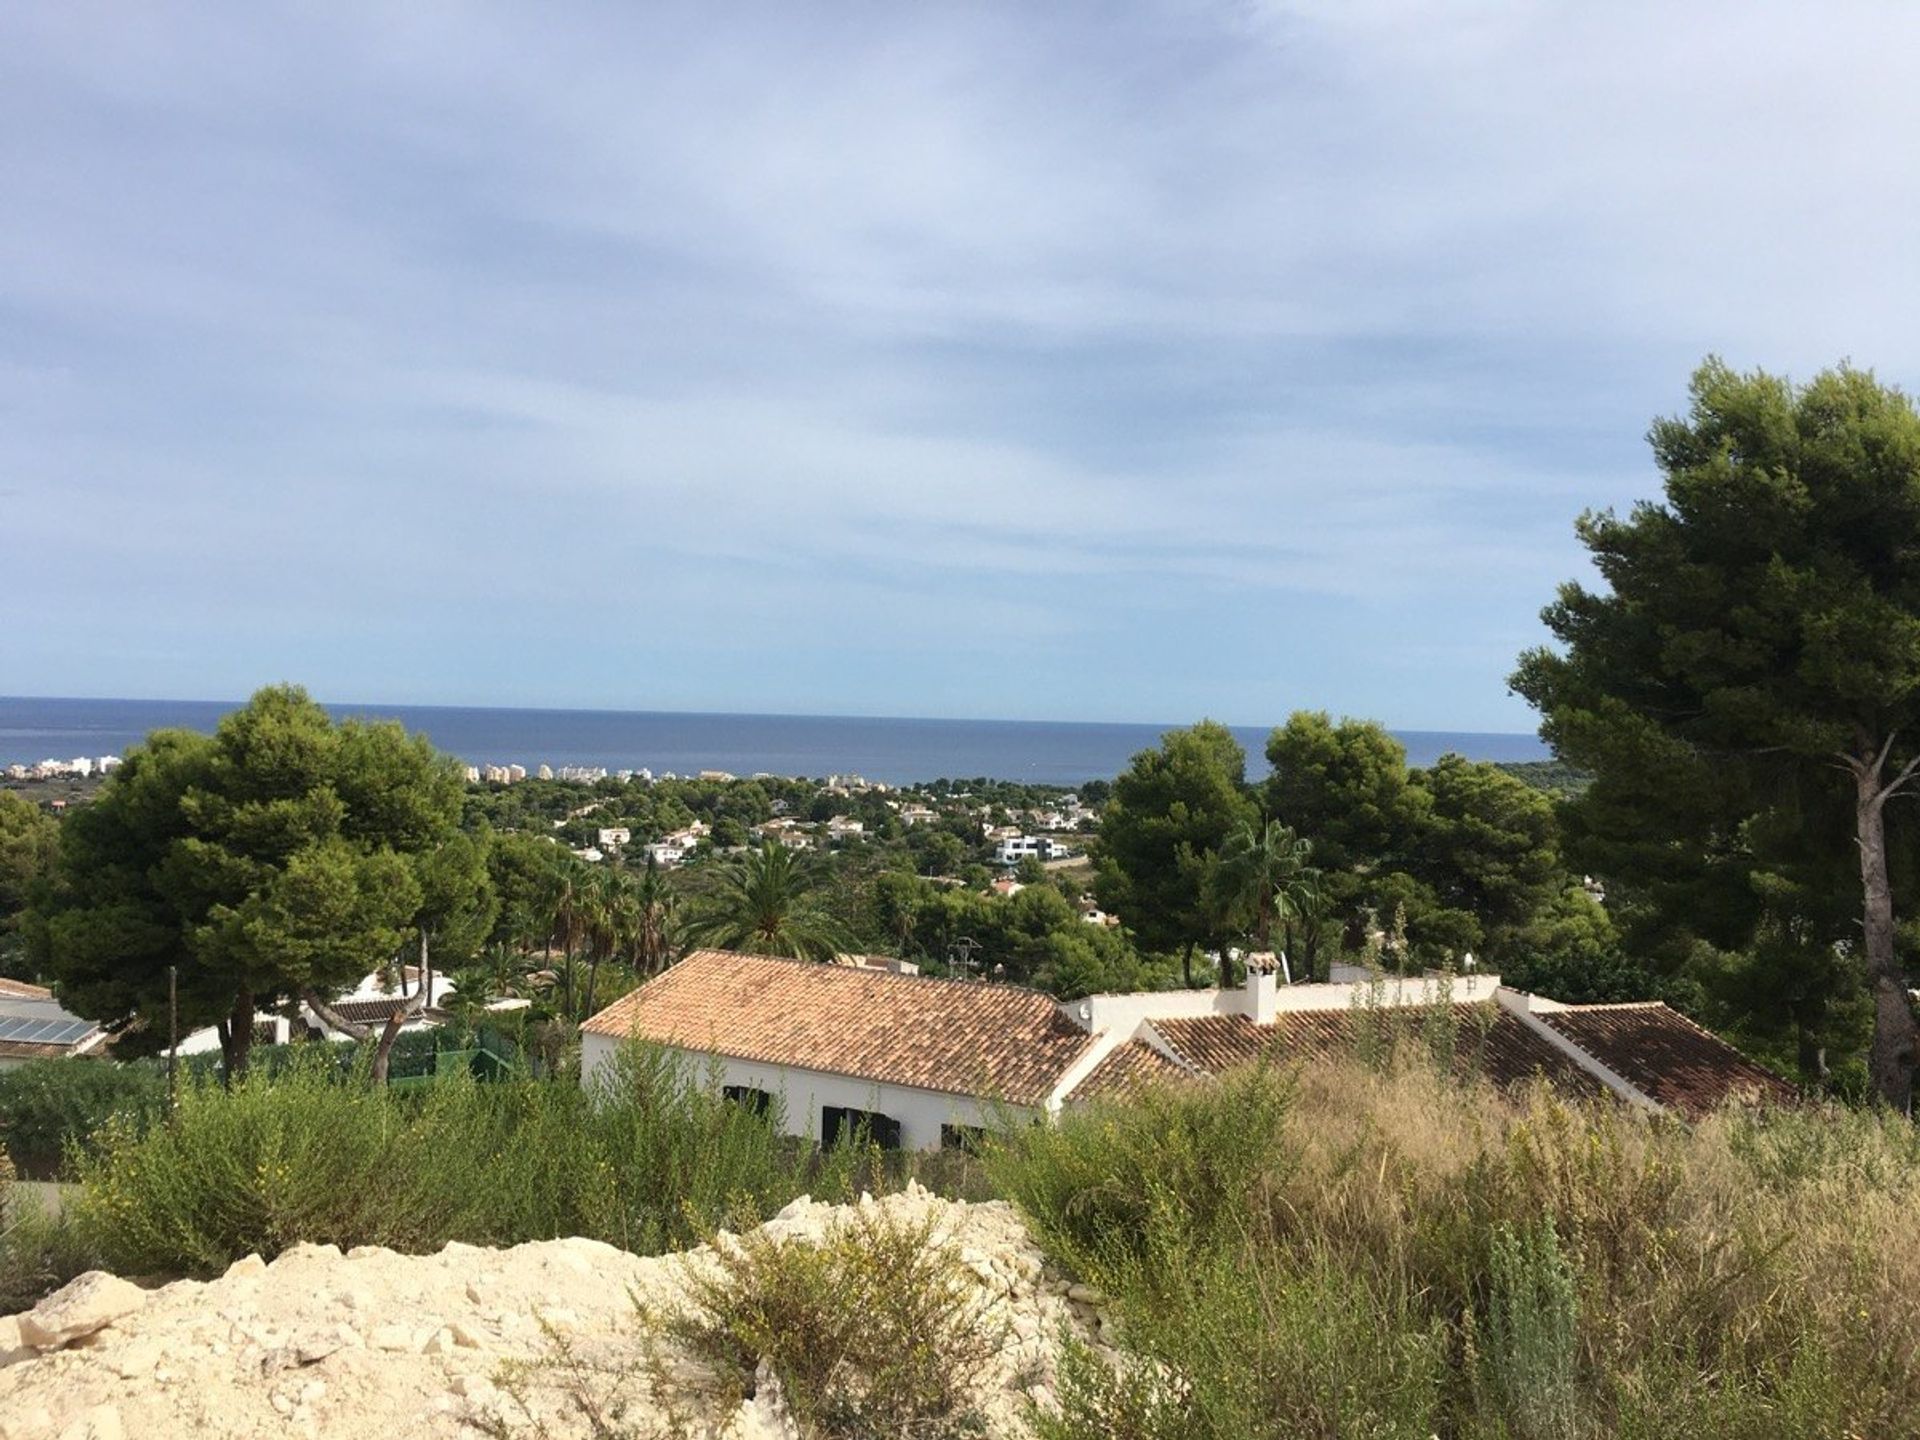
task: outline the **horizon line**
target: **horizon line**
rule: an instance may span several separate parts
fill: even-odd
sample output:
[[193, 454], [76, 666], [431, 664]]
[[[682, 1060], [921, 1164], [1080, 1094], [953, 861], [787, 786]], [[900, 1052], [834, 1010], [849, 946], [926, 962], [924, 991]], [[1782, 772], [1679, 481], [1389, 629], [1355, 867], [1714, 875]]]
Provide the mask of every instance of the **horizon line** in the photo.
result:
[[[1184, 722], [1129, 720], [1079, 720], [978, 716], [899, 715], [816, 712], [685, 709], [626, 709], [602, 706], [543, 706], [519, 704], [457, 704], [395, 700], [377, 701], [334, 701], [315, 696], [316, 702], [331, 710], [506, 711], [534, 714], [636, 715], [787, 720], [875, 721], [936, 724], [945, 723], [1004, 725], [1066, 725], [1167, 731], [1183, 729], [1216, 717], [1206, 715]], [[167, 696], [44, 695], [0, 694], [0, 703], [18, 701], [225, 706], [240, 709], [248, 700]], [[1289, 713], [1318, 710], [1340, 720], [1374, 721], [1396, 735], [1472, 735], [1539, 738], [1537, 730], [1497, 730], [1400, 727], [1375, 717], [1340, 714], [1320, 707], [1302, 706]], [[1273, 730], [1285, 721], [1247, 723], [1218, 721], [1234, 731]]]

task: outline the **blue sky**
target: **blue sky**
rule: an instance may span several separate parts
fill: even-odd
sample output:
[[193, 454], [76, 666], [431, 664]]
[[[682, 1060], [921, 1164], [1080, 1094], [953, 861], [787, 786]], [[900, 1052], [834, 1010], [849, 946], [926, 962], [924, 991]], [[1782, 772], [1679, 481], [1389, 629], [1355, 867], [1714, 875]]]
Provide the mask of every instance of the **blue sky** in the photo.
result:
[[1401, 728], [1530, 729], [1504, 679], [1556, 583], [1583, 570], [1572, 517], [1653, 491], [1642, 435], [1704, 353], [1801, 375], [1846, 356], [1904, 384], [1920, 380], [1916, 293], [1920, 8], [1872, 3], [1374, 3], [535, 6], [522, 4], [94, 5], [0, 7], [0, 693], [228, 698], [285, 677], [337, 700], [1262, 723], [1304, 706], [1375, 716]]

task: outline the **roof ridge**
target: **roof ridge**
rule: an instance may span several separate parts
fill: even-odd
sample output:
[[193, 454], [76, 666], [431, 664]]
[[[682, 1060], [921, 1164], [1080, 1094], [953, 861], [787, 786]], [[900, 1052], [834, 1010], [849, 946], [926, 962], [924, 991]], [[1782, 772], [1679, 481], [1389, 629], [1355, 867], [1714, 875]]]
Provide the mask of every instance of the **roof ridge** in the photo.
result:
[[[677, 965], [701, 956], [713, 956], [733, 960], [743, 959], [781, 963], [806, 969], [917, 984], [932, 984], [1019, 993], [1038, 997], [1057, 1007], [1063, 1003], [1045, 991], [1030, 985], [964, 979], [959, 977], [912, 974], [809, 960], [799, 957], [766, 955], [756, 952], [727, 950], [719, 947], [702, 947], [687, 953]], [[652, 979], [658, 979], [676, 966], [670, 966]]]

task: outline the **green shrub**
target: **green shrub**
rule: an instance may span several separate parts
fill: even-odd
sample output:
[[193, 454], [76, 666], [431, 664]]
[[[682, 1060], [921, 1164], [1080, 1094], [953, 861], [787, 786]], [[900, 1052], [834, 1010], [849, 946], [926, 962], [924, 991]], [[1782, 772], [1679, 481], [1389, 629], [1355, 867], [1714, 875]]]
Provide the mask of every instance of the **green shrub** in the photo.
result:
[[717, 1225], [764, 1217], [801, 1193], [841, 1197], [867, 1158], [852, 1149], [823, 1159], [761, 1118], [716, 1096], [694, 1070], [659, 1051], [636, 1047], [618, 1057], [609, 1078], [591, 1093], [565, 1079], [481, 1084], [462, 1074], [404, 1092], [367, 1085], [364, 1060], [344, 1075], [332, 1051], [315, 1048], [225, 1087], [204, 1076], [183, 1085], [173, 1125], [147, 1128], [125, 1117], [112, 1121], [74, 1164], [82, 1187], [72, 1217], [112, 1267], [132, 1273], [210, 1274], [251, 1251], [270, 1257], [296, 1243], [379, 1244], [403, 1251], [436, 1251], [449, 1240], [501, 1245], [566, 1235], [590, 1236], [643, 1254], [683, 1247]]
[[1239, 1440], [1243, 1437], [1337, 1437], [1341, 1440], [1426, 1440], [1434, 1431], [1445, 1376], [1446, 1332], [1403, 1296], [1375, 1296], [1357, 1277], [1330, 1260], [1293, 1266], [1267, 1250], [1221, 1247], [1185, 1252], [1135, 1271], [1104, 1274], [1122, 1310], [1127, 1357], [1115, 1369], [1082, 1345], [1070, 1343], [1061, 1374], [1061, 1414], [1035, 1416], [1040, 1440]]
[[[96, 1264], [94, 1255], [74, 1228], [44, 1213], [36, 1201], [0, 1179], [0, 1316], [30, 1309], [40, 1298]], [[0, 1172], [8, 1163], [0, 1151]]]
[[1074, 1269], [1092, 1273], [1142, 1251], [1169, 1233], [1202, 1238], [1238, 1237], [1257, 1195], [1290, 1164], [1291, 1143], [1282, 1123], [1293, 1092], [1288, 1076], [1271, 1068], [1255, 1067], [1226, 1076], [1214, 1085], [1152, 1088], [1127, 1103], [1092, 1106], [1055, 1127], [1006, 1127], [988, 1148], [985, 1170], [999, 1192], [1022, 1207], [1047, 1247]]
[[817, 1243], [799, 1238], [770, 1238], [759, 1232], [715, 1244], [716, 1268], [691, 1272], [687, 1309], [663, 1317], [666, 1337], [719, 1375], [733, 1404], [751, 1395], [762, 1364], [778, 1379], [788, 1406], [803, 1434], [839, 1440], [886, 1440], [906, 1436], [928, 1439], [977, 1433], [982, 1421], [969, 1399], [974, 1378], [1004, 1340], [975, 1278], [948, 1248], [932, 1245], [933, 1218], [909, 1224], [864, 1207]]
[[1476, 1376], [1485, 1405], [1504, 1414], [1517, 1440], [1570, 1440], [1582, 1430], [1576, 1381], [1578, 1310], [1575, 1274], [1560, 1249], [1551, 1219], [1523, 1229], [1504, 1224], [1496, 1228], [1489, 1245], [1488, 1304], [1478, 1337]]
[[0, 1138], [19, 1169], [27, 1174], [51, 1176], [70, 1146], [89, 1146], [111, 1119], [121, 1117], [142, 1128], [165, 1109], [165, 1080], [163, 1072], [149, 1061], [126, 1064], [85, 1058], [37, 1060], [0, 1073]]

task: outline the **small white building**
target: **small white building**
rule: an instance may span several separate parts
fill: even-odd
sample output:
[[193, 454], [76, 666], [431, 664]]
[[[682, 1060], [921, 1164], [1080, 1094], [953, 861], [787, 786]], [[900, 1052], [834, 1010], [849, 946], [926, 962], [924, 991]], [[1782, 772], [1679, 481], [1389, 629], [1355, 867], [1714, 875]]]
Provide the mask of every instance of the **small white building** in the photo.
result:
[[1047, 836], [1021, 834], [999, 840], [995, 850], [995, 861], [1004, 866], [1012, 866], [1027, 858], [1033, 858], [1045, 862], [1070, 858], [1074, 852], [1068, 847]]
[[662, 869], [670, 869], [683, 864], [691, 850], [691, 845], [669, 838], [649, 843], [644, 848], [644, 856], [647, 862]]
[[597, 828], [597, 844], [602, 850], [609, 851], [619, 850], [631, 842], [631, 828], [623, 826]]

